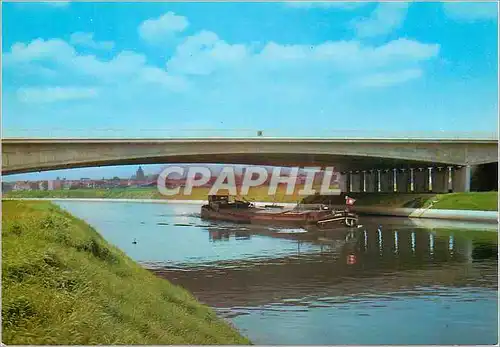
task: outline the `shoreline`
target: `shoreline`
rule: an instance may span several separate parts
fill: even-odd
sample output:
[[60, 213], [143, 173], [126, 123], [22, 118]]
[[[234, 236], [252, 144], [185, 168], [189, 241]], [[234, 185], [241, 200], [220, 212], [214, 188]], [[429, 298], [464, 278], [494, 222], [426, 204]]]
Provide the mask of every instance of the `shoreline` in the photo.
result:
[[[461, 210], [422, 208], [399, 208], [368, 206], [355, 206], [351, 207], [353, 211], [362, 215], [374, 216], [405, 217], [413, 220], [415, 219], [448, 220], [470, 222], [494, 223], [498, 224], [499, 220], [499, 215], [498, 211]], [[71, 201], [94, 202], [136, 203], [174, 204], [202, 205], [207, 203], [207, 200], [145, 199], [115, 198], [2, 198], [2, 200], [45, 201]], [[277, 205], [288, 207], [294, 207], [297, 203], [277, 203]], [[254, 202], [255, 205], [260, 207], [271, 204], [270, 202]], [[345, 208], [345, 206], [339, 205], [332, 205], [332, 207], [339, 209]]]
[[[214, 309], [198, 301], [190, 291], [152, 273], [102, 237], [95, 228], [50, 201], [12, 202], [3, 203], [2, 258], [4, 264], [2, 290], [2, 304], [6, 309], [2, 313], [4, 342], [10, 345], [173, 345], [204, 345], [209, 344], [232, 345], [252, 343], [235, 326], [217, 315]], [[159, 329], [170, 334], [155, 334]], [[25, 316], [19, 320], [19, 311]], [[66, 334], [71, 330], [78, 334]], [[22, 281], [28, 275], [30, 280]]]

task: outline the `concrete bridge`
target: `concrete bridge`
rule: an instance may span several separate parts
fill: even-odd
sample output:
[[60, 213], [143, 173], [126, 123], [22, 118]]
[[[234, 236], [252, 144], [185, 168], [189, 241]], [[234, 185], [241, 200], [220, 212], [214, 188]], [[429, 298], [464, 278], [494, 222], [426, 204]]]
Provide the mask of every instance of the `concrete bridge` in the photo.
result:
[[489, 139], [351, 139], [326, 139], [254, 138], [138, 139], [16, 139], [2, 139], [2, 175], [50, 170], [112, 165], [170, 163], [216, 163], [291, 166], [333, 166], [345, 175], [343, 191], [420, 191], [424, 190], [443, 191], [465, 191], [469, 189], [472, 170], [478, 165], [498, 162], [498, 141]]

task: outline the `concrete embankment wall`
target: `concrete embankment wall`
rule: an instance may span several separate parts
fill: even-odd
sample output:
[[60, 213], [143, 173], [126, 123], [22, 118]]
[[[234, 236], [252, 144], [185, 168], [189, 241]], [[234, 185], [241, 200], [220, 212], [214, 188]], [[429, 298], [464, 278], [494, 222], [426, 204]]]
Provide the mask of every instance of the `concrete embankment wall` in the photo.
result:
[[[350, 209], [357, 213], [368, 215], [391, 216], [414, 218], [443, 219], [461, 221], [473, 221], [493, 223], [498, 223], [499, 216], [498, 211], [483, 211], [461, 210], [426, 209], [402, 208], [379, 207], [357, 206]], [[343, 207], [339, 206], [337, 207], [341, 208]]]

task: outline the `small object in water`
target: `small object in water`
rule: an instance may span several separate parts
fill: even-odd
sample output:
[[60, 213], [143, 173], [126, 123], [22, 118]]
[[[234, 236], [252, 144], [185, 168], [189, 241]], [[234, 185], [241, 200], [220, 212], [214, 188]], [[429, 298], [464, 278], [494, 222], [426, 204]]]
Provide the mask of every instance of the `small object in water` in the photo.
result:
[[134, 239], [132, 243], [134, 244], [137, 244], [137, 242], [135, 238]]

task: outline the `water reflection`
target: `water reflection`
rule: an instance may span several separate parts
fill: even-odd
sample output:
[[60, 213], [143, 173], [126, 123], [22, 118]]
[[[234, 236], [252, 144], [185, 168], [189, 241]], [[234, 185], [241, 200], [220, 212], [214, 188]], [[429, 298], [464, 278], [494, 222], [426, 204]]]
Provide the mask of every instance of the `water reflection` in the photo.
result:
[[412, 253], [415, 253], [416, 241], [416, 239], [415, 232], [412, 232], [411, 235], [411, 243]]
[[430, 254], [433, 255], [434, 253], [434, 237], [432, 233], [433, 232], [429, 233], [429, 244]]
[[480, 261], [494, 259], [498, 259], [498, 248], [496, 245], [482, 241], [476, 241], [478, 242], [474, 242], [474, 245], [472, 253], [472, 257], [474, 261]]
[[[217, 240], [228, 240], [246, 234], [250, 241], [250, 235], [265, 235], [271, 238], [287, 238], [295, 240], [297, 247], [297, 253], [275, 258], [269, 258], [214, 262], [210, 264], [210, 268], [193, 266], [180, 274], [168, 267], [154, 270], [159, 274], [168, 278], [175, 274], [176, 282], [193, 290], [201, 299], [214, 306], [221, 306], [261, 305], [312, 294], [311, 290], [332, 293], [372, 293], [404, 291], [416, 285], [454, 287], [479, 283], [484, 287], [496, 288], [496, 265], [478, 272], [466, 271], [469, 261], [475, 258], [491, 259], [496, 253], [492, 252], [493, 246], [487, 243], [476, 243], [470, 260], [467, 255], [468, 240], [461, 238], [455, 241], [457, 252], [449, 246], [449, 236], [439, 237], [429, 233], [404, 230], [381, 230], [379, 227], [376, 231], [367, 229], [351, 231], [318, 230], [303, 234], [292, 233], [288, 234], [251, 229], [242, 233], [227, 230], [218, 232]], [[300, 248], [307, 243], [320, 246], [319, 251], [301, 253]], [[209, 237], [213, 243], [214, 238], [212, 230]], [[484, 282], [484, 276], [489, 277], [490, 282]], [[259, 289], [251, 292], [248, 286]], [[220, 295], [224, 295], [226, 300], [220, 301]], [[386, 246], [380, 248], [383, 239]], [[317, 291], [313, 295], [321, 295]]]
[[199, 206], [184, 206], [172, 208], [168, 205], [64, 202], [63, 206], [96, 227], [103, 236], [160, 276], [188, 289], [200, 300], [217, 309], [220, 314], [227, 317], [257, 344], [465, 344], [497, 343], [497, 234], [490, 232], [416, 228], [402, 219], [362, 219], [363, 227], [358, 229], [291, 229], [201, 221], [198, 214]]
[[394, 237], [395, 249], [394, 251], [397, 255], [398, 251], [398, 232], [396, 231], [394, 231]]

